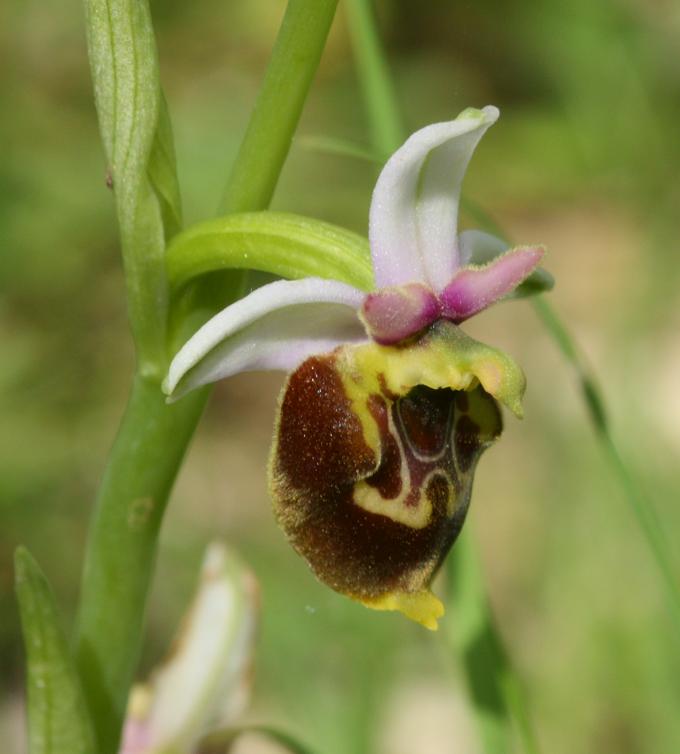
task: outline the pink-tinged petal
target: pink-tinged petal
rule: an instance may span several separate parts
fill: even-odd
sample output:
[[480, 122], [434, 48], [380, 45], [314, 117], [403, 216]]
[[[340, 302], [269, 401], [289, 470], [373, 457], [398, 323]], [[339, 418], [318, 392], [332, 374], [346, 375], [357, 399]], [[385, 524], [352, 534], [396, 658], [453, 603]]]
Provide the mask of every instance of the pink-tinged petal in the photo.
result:
[[473, 151], [484, 132], [498, 117], [498, 109], [490, 106], [481, 110], [467, 109], [454, 121], [430, 125], [413, 134], [387, 162], [378, 179], [372, 198], [369, 221], [369, 238], [377, 287], [390, 287], [415, 282], [427, 284], [436, 292], [440, 292], [458, 268], [457, 219], [460, 190], [464, 174]]
[[520, 247], [507, 252], [484, 267], [468, 267], [461, 270], [443, 292], [441, 298], [443, 316], [457, 323], [461, 322], [484, 309], [510, 293], [524, 280], [529, 276], [539, 263], [544, 253], [544, 249], [540, 247]]
[[253, 573], [234, 553], [220, 543], [214, 542], [206, 549], [197, 592], [183, 621], [166, 662], [155, 670], [151, 681], [152, 699], [148, 715], [148, 723], [154, 746], [148, 754], [188, 753], [195, 751], [197, 741], [211, 730], [231, 724], [244, 710], [248, 702], [259, 607], [259, 588]]
[[437, 319], [440, 314], [440, 307], [437, 299], [430, 289], [422, 284], [415, 283], [407, 285], [382, 289], [367, 296], [362, 307], [360, 315], [368, 333], [374, 341], [384, 345], [394, 344], [420, 331]]
[[363, 292], [338, 281], [313, 278], [292, 281], [282, 280], [265, 285], [228, 307], [210, 320], [188, 341], [173, 359], [164, 386], [164, 391], [174, 399], [197, 387], [243, 371], [272, 370], [291, 371], [310, 355], [329, 351], [343, 343], [366, 341], [366, 335], [357, 314], [365, 296]]
[[[507, 242], [496, 236], [479, 230], [467, 230], [459, 233], [459, 242], [461, 267], [471, 266], [476, 267], [486, 265], [506, 253], [509, 249]], [[508, 298], [515, 299], [533, 295], [550, 290], [554, 285], [554, 278], [544, 269], [537, 266], [523, 282], [509, 294]]]
[[122, 736], [121, 748], [119, 754], [144, 754], [152, 749], [152, 740], [148, 725], [145, 721], [139, 721], [129, 717], [126, 718]]
[[235, 554], [219, 543], [214, 542], [207, 549], [196, 594], [182, 622], [171, 651], [163, 664], [155, 669], [149, 681], [133, 687], [129, 699], [120, 754], [188, 754], [196, 750], [196, 742], [210, 730], [230, 724], [244, 712], [250, 694], [252, 665], [259, 607], [259, 589], [254, 576]]

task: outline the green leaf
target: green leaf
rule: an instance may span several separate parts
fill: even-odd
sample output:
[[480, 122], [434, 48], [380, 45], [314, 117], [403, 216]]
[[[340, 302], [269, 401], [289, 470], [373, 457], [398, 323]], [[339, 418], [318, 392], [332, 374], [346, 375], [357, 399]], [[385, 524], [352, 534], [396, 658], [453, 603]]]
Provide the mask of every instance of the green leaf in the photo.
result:
[[332, 224], [292, 214], [265, 211], [230, 215], [195, 225], [177, 236], [168, 248], [166, 261], [168, 277], [172, 290], [177, 291], [190, 280], [209, 272], [235, 268], [259, 270], [293, 279], [311, 276], [339, 280], [368, 291], [374, 286], [368, 243], [365, 238]]
[[142, 375], [161, 377], [165, 363], [165, 336], [168, 305], [164, 263], [165, 236], [175, 233], [179, 226], [179, 202], [169, 122], [160, 89], [156, 48], [148, 2], [144, 0], [85, 0], [88, 47], [101, 133], [115, 196], [128, 293], [129, 312]]
[[78, 677], [72, 664], [65, 638], [59, 625], [56, 607], [48, 582], [35, 561], [25, 548], [19, 548], [15, 555], [15, 581], [27, 658], [29, 741], [29, 754], [95, 754], [94, 738]]
[[389, 155], [397, 149], [404, 140], [401, 110], [397, 98], [397, 93], [391, 77], [385, 49], [377, 29], [377, 22], [375, 4], [367, 0], [346, 0], [345, 7], [353, 55], [367, 118], [372, 144], [376, 151]]

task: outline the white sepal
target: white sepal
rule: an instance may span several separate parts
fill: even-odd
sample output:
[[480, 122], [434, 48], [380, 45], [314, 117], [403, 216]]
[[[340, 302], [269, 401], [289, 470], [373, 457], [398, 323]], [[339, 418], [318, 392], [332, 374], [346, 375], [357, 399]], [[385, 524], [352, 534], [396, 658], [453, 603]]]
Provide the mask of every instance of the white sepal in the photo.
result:
[[366, 340], [366, 334], [356, 314], [366, 294], [339, 281], [316, 278], [306, 278], [299, 280], [280, 280], [261, 287], [225, 309], [210, 320], [185, 344], [172, 361], [164, 387], [165, 392], [174, 399], [192, 389], [240, 372], [260, 370], [293, 370], [310, 355], [329, 351], [342, 343]]

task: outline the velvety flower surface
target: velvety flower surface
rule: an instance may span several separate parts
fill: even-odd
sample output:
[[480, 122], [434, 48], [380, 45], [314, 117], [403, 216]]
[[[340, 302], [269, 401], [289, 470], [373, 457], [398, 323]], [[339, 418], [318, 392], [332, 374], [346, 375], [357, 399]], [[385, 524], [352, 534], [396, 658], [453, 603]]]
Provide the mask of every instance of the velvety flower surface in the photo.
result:
[[267, 284], [218, 314], [194, 335], [173, 359], [166, 382], [167, 392], [174, 398], [195, 387], [245, 370], [280, 369], [291, 372], [282, 393], [270, 464], [270, 482], [275, 513], [290, 541], [324, 583], [372, 608], [397, 610], [433, 629], [444, 608], [430, 590], [430, 582], [462, 526], [469, 502], [474, 468], [482, 452], [501, 434], [500, 401], [519, 416], [525, 380], [520, 369], [507, 355], [467, 337], [457, 325], [508, 295], [536, 269], [544, 250], [534, 246], [507, 249], [501, 240], [480, 231], [457, 232], [458, 203], [465, 169], [480, 138], [499, 115], [495, 107], [465, 111], [454, 121], [431, 125], [413, 134], [385, 165], [374, 189], [369, 218], [369, 239], [376, 287], [368, 294], [338, 281], [311, 278]]

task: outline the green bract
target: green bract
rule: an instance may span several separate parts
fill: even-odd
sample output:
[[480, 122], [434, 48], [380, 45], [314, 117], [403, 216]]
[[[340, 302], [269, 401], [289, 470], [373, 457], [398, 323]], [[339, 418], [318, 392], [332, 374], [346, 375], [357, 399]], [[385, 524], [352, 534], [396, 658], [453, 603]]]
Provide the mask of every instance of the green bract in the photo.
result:
[[168, 303], [163, 258], [167, 238], [179, 229], [181, 215], [171, 128], [160, 87], [157, 56], [149, 6], [145, 0], [86, 0], [88, 47], [101, 133], [108, 164], [108, 179], [115, 195], [127, 287], [129, 312], [141, 374], [158, 377], [164, 361]]
[[168, 279], [172, 290], [177, 291], [191, 279], [210, 272], [233, 268], [259, 270], [291, 279], [317, 277], [339, 280], [368, 291], [374, 284], [367, 239], [338, 226], [318, 220], [289, 213], [261, 211], [229, 215], [195, 225], [178, 235], [169, 246], [166, 259]]
[[61, 629], [53, 596], [47, 581], [34, 559], [25, 548], [18, 548], [15, 557], [15, 579], [27, 659], [28, 710], [29, 726], [29, 754], [92, 754], [95, 750], [94, 738], [84, 701], [79, 679], [73, 666], [66, 641]]

